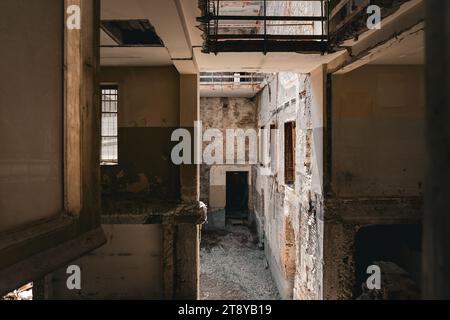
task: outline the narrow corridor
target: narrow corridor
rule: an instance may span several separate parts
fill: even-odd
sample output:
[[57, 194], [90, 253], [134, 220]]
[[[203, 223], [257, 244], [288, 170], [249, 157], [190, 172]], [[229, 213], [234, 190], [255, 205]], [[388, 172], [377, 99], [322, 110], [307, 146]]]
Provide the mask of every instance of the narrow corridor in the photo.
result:
[[258, 247], [257, 237], [245, 226], [234, 226], [229, 224], [224, 231], [202, 231], [201, 256], [201, 267], [200, 292], [202, 300], [245, 300], [249, 299], [260, 300], [273, 300], [280, 299], [277, 288], [271, 274], [266, 262], [263, 250]]

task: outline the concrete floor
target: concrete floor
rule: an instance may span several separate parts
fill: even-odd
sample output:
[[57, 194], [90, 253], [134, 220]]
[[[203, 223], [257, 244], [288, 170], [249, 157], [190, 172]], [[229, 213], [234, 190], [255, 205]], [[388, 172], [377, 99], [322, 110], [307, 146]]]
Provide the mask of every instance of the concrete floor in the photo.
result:
[[202, 300], [273, 300], [280, 299], [277, 288], [265, 260], [264, 251], [258, 248], [256, 235], [255, 237], [246, 226], [235, 226], [227, 225], [227, 229], [222, 231], [202, 231], [201, 254], [201, 265], [200, 294]]

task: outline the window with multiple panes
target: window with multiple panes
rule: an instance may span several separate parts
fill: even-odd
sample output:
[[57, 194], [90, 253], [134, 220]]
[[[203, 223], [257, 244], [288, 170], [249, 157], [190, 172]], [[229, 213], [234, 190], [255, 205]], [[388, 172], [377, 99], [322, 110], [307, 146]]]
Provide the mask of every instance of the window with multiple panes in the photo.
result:
[[285, 145], [284, 169], [285, 184], [293, 186], [295, 183], [295, 154], [296, 132], [296, 126], [295, 122], [287, 122], [284, 127]]
[[118, 163], [118, 85], [101, 85], [101, 104], [102, 108], [101, 129], [101, 165], [113, 165]]

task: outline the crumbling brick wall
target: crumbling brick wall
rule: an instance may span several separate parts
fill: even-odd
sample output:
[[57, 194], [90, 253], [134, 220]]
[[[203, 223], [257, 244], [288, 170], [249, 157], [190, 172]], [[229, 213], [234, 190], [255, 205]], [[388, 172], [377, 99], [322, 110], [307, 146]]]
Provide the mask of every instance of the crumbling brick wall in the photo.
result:
[[[279, 129], [275, 143], [276, 154], [271, 155], [270, 174], [266, 175], [261, 167], [258, 168], [257, 182], [255, 186], [256, 199], [260, 201], [255, 210], [260, 221], [264, 222], [264, 242], [267, 259], [281, 294], [283, 298], [306, 299], [322, 299], [323, 196], [322, 185], [322, 107], [323, 77], [322, 68], [310, 74], [280, 73], [274, 76], [268, 85], [259, 95], [258, 127], [268, 128], [272, 125]], [[284, 174], [284, 124], [292, 121], [296, 121], [295, 186], [285, 185]]]

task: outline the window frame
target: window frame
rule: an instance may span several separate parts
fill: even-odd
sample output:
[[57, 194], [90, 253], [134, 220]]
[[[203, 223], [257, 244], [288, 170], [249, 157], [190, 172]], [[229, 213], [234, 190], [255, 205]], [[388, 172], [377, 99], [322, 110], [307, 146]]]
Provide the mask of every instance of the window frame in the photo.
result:
[[[115, 166], [119, 164], [118, 153], [118, 145], [119, 141], [118, 126], [119, 108], [120, 94], [120, 89], [118, 83], [100, 83], [100, 99], [101, 117], [100, 140], [100, 166]], [[103, 114], [115, 114], [117, 123], [116, 122], [117, 130], [116, 135], [103, 135]], [[103, 104], [104, 100], [103, 99], [104, 94], [103, 93], [104, 90], [117, 90], [116, 99], [117, 107], [116, 111], [104, 111]], [[116, 159], [103, 159], [103, 138], [116, 138]]]
[[291, 120], [293, 121], [288, 121], [284, 123], [284, 185], [294, 188], [296, 180], [296, 120]]

